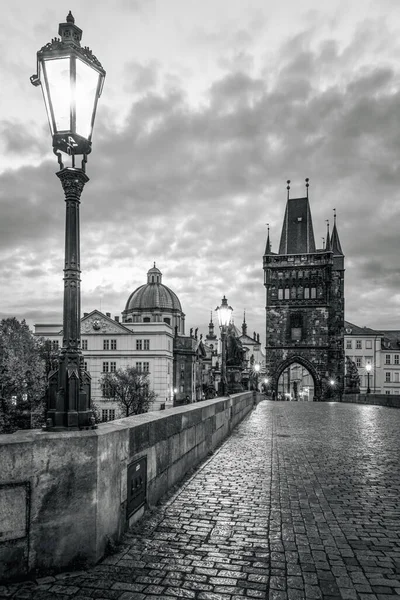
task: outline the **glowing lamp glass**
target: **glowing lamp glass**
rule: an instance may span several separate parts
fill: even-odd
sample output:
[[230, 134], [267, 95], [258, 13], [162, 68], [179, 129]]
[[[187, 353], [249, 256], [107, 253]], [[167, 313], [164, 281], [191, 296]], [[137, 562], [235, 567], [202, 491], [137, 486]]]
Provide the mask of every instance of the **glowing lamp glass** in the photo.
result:
[[365, 367], [366, 370], [369, 374], [370, 370], [371, 372], [372, 366], [371, 364], [367, 364]]
[[221, 306], [216, 309], [218, 315], [218, 319], [220, 327], [226, 327], [230, 324], [231, 316], [233, 311], [232, 307], [228, 306], [227, 300], [224, 295], [222, 301]]
[[79, 154], [88, 154], [91, 150], [91, 141], [98, 100], [101, 94], [104, 81], [105, 73], [101, 68], [90, 62], [86, 62], [72, 47], [67, 53], [64, 49], [62, 55], [49, 51], [38, 55], [38, 81], [41, 85], [47, 114], [54, 147], [68, 153]]

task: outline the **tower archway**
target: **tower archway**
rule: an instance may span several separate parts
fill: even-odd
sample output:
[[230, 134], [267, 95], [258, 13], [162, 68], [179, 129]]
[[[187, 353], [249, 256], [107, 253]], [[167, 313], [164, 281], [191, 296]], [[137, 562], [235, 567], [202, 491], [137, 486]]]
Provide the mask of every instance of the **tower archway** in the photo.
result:
[[322, 384], [321, 379], [318, 374], [312, 363], [302, 356], [298, 354], [291, 356], [277, 365], [275, 372], [271, 374], [272, 378], [272, 384], [275, 398], [283, 396], [286, 400], [289, 396], [295, 400], [317, 400], [321, 398], [322, 390]]

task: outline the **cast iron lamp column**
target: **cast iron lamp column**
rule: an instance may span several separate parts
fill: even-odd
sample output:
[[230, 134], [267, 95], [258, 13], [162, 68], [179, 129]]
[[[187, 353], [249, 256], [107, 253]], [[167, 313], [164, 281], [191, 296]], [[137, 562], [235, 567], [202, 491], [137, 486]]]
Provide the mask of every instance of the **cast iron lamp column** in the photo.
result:
[[[59, 24], [60, 39], [56, 37], [37, 52], [37, 73], [31, 77], [31, 83], [36, 86], [41, 85], [51, 132], [53, 149], [58, 158], [60, 170], [57, 174], [64, 191], [66, 208], [63, 324], [63, 345], [59, 355], [58, 372], [50, 378], [46, 427], [50, 429], [72, 429], [94, 427], [94, 420], [91, 405], [89, 376], [84, 372], [80, 341], [80, 242], [79, 209], [80, 199], [84, 186], [89, 180], [85, 172], [87, 156], [91, 151], [93, 129], [98, 100], [101, 94], [105, 76], [104, 69], [88, 47], [81, 47], [82, 30], [77, 27], [70, 11], [65, 22]], [[72, 167], [64, 167], [61, 151], [71, 156]], [[83, 156], [81, 169], [75, 166], [75, 158], [78, 154]]]
[[221, 333], [221, 381], [222, 395], [225, 396], [227, 389], [226, 362], [226, 344], [227, 328], [230, 322], [231, 316], [233, 311], [232, 307], [228, 305], [225, 295], [222, 300], [221, 305], [215, 309], [218, 315], [218, 319]]
[[366, 393], [369, 394], [371, 393], [370, 386], [370, 374], [372, 367], [372, 365], [371, 364], [367, 364], [365, 367], [365, 368], [367, 372], [367, 389]]

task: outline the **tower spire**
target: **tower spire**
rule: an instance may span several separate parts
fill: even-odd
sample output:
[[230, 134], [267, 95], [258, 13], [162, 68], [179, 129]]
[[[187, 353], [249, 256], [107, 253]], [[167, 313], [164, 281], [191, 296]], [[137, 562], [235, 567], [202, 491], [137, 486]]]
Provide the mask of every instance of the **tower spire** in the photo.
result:
[[288, 180], [288, 195], [280, 242], [278, 255], [288, 254], [315, 253], [315, 243], [312, 220], [308, 196], [308, 180], [307, 183], [307, 197], [295, 198], [289, 198], [290, 180]]
[[243, 336], [247, 335], [247, 326], [246, 321], [245, 308], [244, 311], [242, 327], [242, 334]]
[[343, 252], [341, 246], [339, 237], [337, 229], [336, 214], [336, 210], [335, 208], [333, 209], [334, 215], [334, 224], [332, 233], [331, 238], [331, 248], [335, 256], [336, 255], [343, 256]]
[[331, 240], [329, 228], [329, 219], [326, 219], [327, 226], [326, 241], [326, 245], [325, 249], [327, 252], [331, 252], [332, 248], [331, 247]]
[[287, 180], [287, 199], [289, 200], [290, 185], [291, 181], [289, 180]]
[[306, 186], [306, 196], [308, 199], [309, 195], [309, 179], [308, 176], [305, 180]]
[[267, 223], [267, 239], [265, 251], [265, 254], [271, 254], [270, 234], [269, 231], [270, 233], [269, 223]]

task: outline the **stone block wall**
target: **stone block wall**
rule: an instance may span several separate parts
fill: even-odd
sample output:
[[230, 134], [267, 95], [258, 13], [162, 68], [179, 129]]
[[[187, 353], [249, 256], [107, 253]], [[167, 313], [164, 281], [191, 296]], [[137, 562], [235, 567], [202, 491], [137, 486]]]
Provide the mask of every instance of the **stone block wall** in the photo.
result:
[[372, 405], [387, 406], [387, 407], [400, 408], [400, 395], [371, 394], [347, 394], [342, 396], [342, 402], [343, 402]]
[[[103, 557], [108, 541], [117, 542], [130, 523], [140, 518], [147, 506], [154, 506], [170, 487], [177, 483], [187, 472], [198, 464], [226, 438], [232, 430], [253, 408], [255, 399], [251, 391], [225, 398], [209, 400], [160, 412], [149, 413], [102, 424], [95, 431], [55, 432], [29, 431], [0, 436], [0, 580], [4, 581], [54, 570], [71, 570], [95, 563]], [[128, 493], [128, 466], [143, 457], [147, 462], [146, 503], [132, 516], [127, 513]]]

